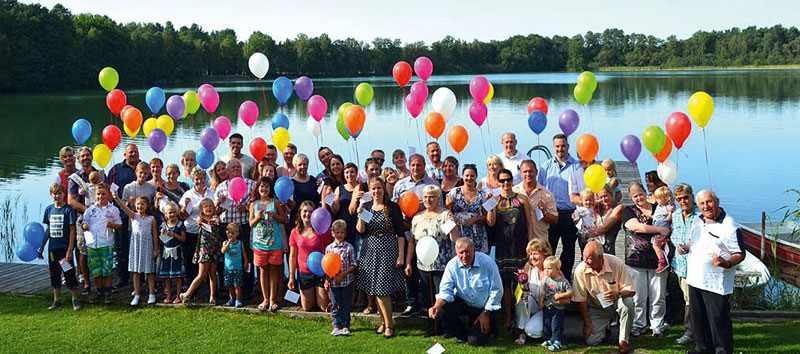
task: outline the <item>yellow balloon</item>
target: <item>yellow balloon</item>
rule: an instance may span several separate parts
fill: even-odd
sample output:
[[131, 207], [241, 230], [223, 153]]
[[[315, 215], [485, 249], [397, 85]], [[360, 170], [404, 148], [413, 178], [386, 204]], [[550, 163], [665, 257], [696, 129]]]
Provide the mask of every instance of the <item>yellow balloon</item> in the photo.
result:
[[284, 127], [279, 127], [273, 131], [272, 136], [273, 143], [277, 147], [278, 151], [283, 151], [288, 145], [290, 141], [290, 136], [288, 131]]
[[494, 92], [493, 84], [490, 81], [489, 86], [489, 91], [484, 101], [485, 104], [489, 104], [493, 98]]
[[129, 137], [133, 138], [137, 135], [141, 128], [137, 128], [135, 131], [131, 132], [125, 123], [123, 126], [125, 132]]
[[174, 129], [174, 121], [170, 116], [166, 115], [160, 115], [162, 116], [158, 117], [156, 126], [165, 132], [166, 136], [170, 136]]
[[152, 117], [145, 120], [142, 126], [144, 135], [147, 136], [149, 135], [150, 131], [158, 127], [157, 124], [157, 118]]
[[587, 187], [588, 188], [595, 193], [597, 193], [602, 190], [606, 183], [607, 179], [607, 175], [604, 169], [600, 165], [594, 164], [585, 169], [584, 176], [584, 181]]
[[698, 91], [691, 96], [688, 103], [688, 111], [699, 127], [703, 128], [708, 124], [714, 109], [714, 103], [712, 97], [707, 93], [702, 91]]
[[93, 158], [100, 168], [104, 169], [109, 162], [110, 161], [112, 152], [105, 144], [99, 144], [94, 147], [93, 152]]

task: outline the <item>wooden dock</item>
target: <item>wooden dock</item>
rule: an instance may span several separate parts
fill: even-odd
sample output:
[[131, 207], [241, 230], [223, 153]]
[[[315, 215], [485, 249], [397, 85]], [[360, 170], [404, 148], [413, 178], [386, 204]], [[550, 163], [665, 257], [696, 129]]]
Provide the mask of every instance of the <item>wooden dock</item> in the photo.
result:
[[0, 293], [5, 293], [27, 295], [36, 295], [51, 292], [48, 267], [42, 264], [28, 264], [6, 263], [0, 263]]

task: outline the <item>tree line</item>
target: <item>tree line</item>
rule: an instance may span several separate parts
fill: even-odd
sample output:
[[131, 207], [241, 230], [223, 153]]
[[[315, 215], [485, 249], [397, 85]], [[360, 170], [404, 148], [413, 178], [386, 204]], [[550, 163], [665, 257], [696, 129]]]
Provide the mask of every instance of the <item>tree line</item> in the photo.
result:
[[402, 43], [399, 39], [377, 38], [368, 43], [351, 38], [333, 41], [326, 33], [314, 38], [300, 33], [293, 39], [277, 41], [264, 32], [254, 32], [244, 41], [239, 41], [233, 29], [207, 32], [195, 24], [177, 29], [170, 23], [118, 23], [106, 16], [87, 14], [74, 15], [60, 4], [49, 9], [37, 4], [23, 4], [13, 0], [0, 0], [0, 83], [0, 92], [30, 92], [96, 87], [97, 72], [104, 66], [114, 66], [120, 73], [121, 86], [139, 85], [144, 86], [176, 82], [192, 82], [213, 76], [247, 75], [247, 59], [253, 52], [264, 52], [270, 60], [269, 77], [308, 75], [312, 77], [389, 76], [396, 61], [404, 60], [410, 63], [419, 56], [429, 56], [434, 63], [435, 74], [509, 73], [547, 71], [576, 71], [606, 67], [662, 67], [800, 64], [800, 29], [778, 25], [767, 28], [733, 28], [721, 31], [698, 31], [685, 40], [671, 36], [664, 39], [637, 33], [627, 34], [618, 28], [569, 37], [563, 36], [518, 35], [502, 40], [468, 42], [448, 36], [429, 45], [423, 42]]

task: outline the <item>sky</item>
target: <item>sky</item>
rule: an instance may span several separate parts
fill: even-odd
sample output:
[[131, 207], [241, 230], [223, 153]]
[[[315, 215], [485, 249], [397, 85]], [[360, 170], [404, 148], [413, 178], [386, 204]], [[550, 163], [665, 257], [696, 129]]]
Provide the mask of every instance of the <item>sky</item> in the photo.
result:
[[570, 0], [494, 0], [488, 1], [458, 0], [297, 0], [293, 1], [253, 0], [157, 0], [114, 1], [82, 0], [40, 1], [21, 1], [25, 3], [38, 3], [49, 8], [59, 2], [74, 14], [87, 13], [106, 15], [118, 22], [172, 22], [176, 28], [197, 23], [206, 31], [230, 28], [235, 30], [240, 40], [245, 40], [253, 31], [262, 31], [277, 40], [293, 38], [300, 32], [312, 37], [325, 33], [333, 39], [353, 38], [367, 42], [377, 37], [400, 38], [404, 43], [422, 41], [429, 44], [449, 35], [468, 41], [502, 40], [514, 35], [537, 34], [550, 37], [554, 35], [571, 36], [589, 31], [600, 32], [607, 28], [619, 28], [628, 33], [641, 33], [664, 38], [672, 34], [685, 39], [698, 30], [721, 30], [737, 27], [782, 25], [786, 27], [800, 26], [800, 0], [767, 1], [641, 0], [600, 1]]

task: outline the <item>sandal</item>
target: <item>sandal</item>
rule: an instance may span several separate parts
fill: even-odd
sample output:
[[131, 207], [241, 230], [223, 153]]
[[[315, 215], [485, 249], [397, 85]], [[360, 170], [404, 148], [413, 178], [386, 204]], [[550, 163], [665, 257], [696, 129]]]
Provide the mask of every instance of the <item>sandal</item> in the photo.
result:
[[170, 297], [166, 297], [163, 301], [164, 304], [170, 304], [172, 303], [172, 299]]
[[[384, 334], [384, 337], [387, 339], [394, 337], [394, 329], [391, 327], [386, 327]], [[391, 335], [389, 332], [391, 329]]]
[[176, 297], [173, 301], [172, 304], [180, 304], [182, 302], [180, 297]]
[[267, 309], [267, 305], [266, 303], [262, 303], [258, 305], [257, 309], [261, 312], [265, 312]]
[[376, 334], [383, 334], [385, 330], [385, 325], [381, 324], [376, 331]]
[[277, 303], [270, 304], [269, 311], [274, 313], [275, 312], [279, 309], [279, 307]]
[[179, 296], [179, 298], [184, 305], [188, 305], [191, 303], [191, 299], [184, 293], [181, 293]]
[[373, 313], [374, 312], [373, 308], [367, 307], [361, 312], [365, 315], [369, 315]]

